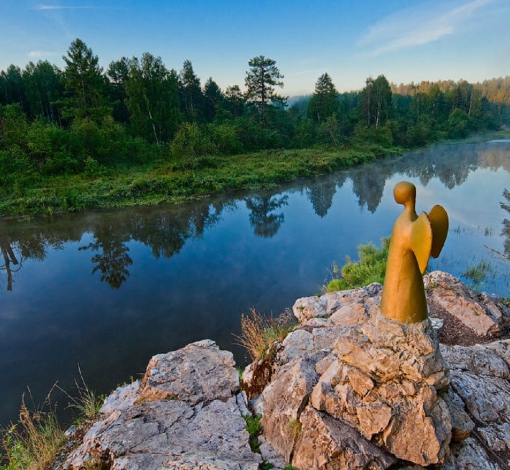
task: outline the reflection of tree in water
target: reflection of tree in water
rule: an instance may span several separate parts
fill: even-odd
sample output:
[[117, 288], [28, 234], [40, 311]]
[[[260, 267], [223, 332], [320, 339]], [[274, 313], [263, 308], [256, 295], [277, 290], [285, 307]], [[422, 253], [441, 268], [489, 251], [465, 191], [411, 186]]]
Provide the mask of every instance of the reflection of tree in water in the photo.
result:
[[101, 273], [101, 282], [107, 282], [112, 289], [118, 289], [129, 276], [128, 266], [132, 265], [133, 261], [127, 253], [129, 249], [125, 244], [130, 240], [130, 236], [123, 231], [120, 235], [114, 231], [113, 227], [111, 225], [102, 228], [94, 233], [96, 241], [84, 247], [80, 247], [79, 250], [90, 250], [102, 252], [93, 256], [91, 260], [95, 265], [92, 271], [93, 275], [98, 269]]
[[[504, 252], [507, 257], [510, 257], [510, 220], [505, 218], [503, 221], [503, 229], [501, 235], [507, 238], [504, 243]], [[503, 209], [510, 213], [510, 192], [506, 188], [503, 193], [504, 198], [506, 199], [507, 203], [501, 202], [500, 204]]]
[[374, 213], [381, 202], [387, 176], [385, 171], [380, 167], [368, 166], [361, 171], [357, 171], [351, 176], [353, 185], [352, 191], [358, 198], [358, 203], [360, 207], [364, 207], [366, 203], [368, 210], [372, 213]]
[[20, 269], [22, 263], [18, 260], [16, 256], [9, 240], [5, 236], [0, 236], [0, 249], [1, 259], [4, 264], [0, 264], [0, 270], [5, 270], [7, 275], [7, 290], [12, 292], [13, 280], [12, 274]]
[[452, 189], [456, 186], [463, 184], [467, 179], [470, 173], [478, 168], [478, 162], [477, 153], [472, 145], [467, 145], [457, 144], [453, 146], [444, 145], [434, 147], [421, 151], [413, 152], [405, 157], [405, 166], [400, 166], [399, 171], [409, 176], [418, 178], [421, 184], [425, 186], [434, 178], [438, 178], [448, 189]]
[[249, 217], [250, 223], [254, 230], [254, 234], [259, 237], [268, 238], [273, 237], [278, 231], [284, 220], [284, 214], [271, 214], [272, 211], [288, 204], [287, 202], [288, 196], [285, 196], [278, 198], [271, 196], [255, 196], [246, 199], [246, 205], [251, 211]]
[[337, 185], [336, 182], [328, 179], [328, 180], [322, 182], [313, 186], [306, 191], [309, 199], [313, 207], [315, 213], [322, 218], [326, 215], [328, 211], [331, 207], [333, 202], [333, 198], [336, 192]]
[[223, 205], [212, 205], [207, 203], [197, 204], [191, 206], [184, 206], [171, 211], [162, 211], [157, 214], [151, 213], [147, 215], [138, 214], [132, 219], [131, 232], [132, 238], [150, 247], [155, 258], [163, 257], [170, 258], [181, 250], [188, 238], [200, 237], [206, 228], [213, 226], [219, 220]]

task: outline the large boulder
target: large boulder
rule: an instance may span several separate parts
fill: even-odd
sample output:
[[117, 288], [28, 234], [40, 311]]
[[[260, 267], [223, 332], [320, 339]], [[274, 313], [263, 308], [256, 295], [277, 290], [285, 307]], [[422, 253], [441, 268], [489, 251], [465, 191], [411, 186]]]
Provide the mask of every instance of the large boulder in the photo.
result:
[[251, 451], [245, 421], [242, 415], [246, 410], [240, 390], [239, 379], [231, 353], [220, 350], [213, 341], [205, 340], [187, 346], [180, 350], [153, 357], [142, 381], [119, 388], [107, 398], [100, 412], [101, 416], [88, 431], [79, 447], [71, 453], [60, 469], [107, 468], [114, 470], [188, 469], [197, 468], [208, 470], [257, 470], [262, 458]]
[[[510, 451], [510, 371], [510, 350], [508, 340], [496, 340], [509, 324], [509, 310], [498, 298], [472, 292], [461, 282], [444, 273], [434, 272], [426, 278], [427, 293], [433, 319], [405, 326], [386, 319], [379, 312], [381, 287], [377, 283], [364, 288], [296, 300], [293, 310], [301, 323], [279, 347], [271, 365], [270, 378], [259, 397], [252, 401], [254, 409], [263, 414], [264, 442], [296, 469], [387, 469], [397, 464], [400, 468], [417, 469], [431, 466], [436, 470], [485, 468], [492, 469], [507, 468]], [[484, 316], [480, 323], [494, 326], [475, 328], [471, 316]], [[456, 325], [459, 335], [438, 330], [444, 322], [446, 328]], [[474, 315], [459, 314], [467, 305]], [[452, 345], [452, 340], [465, 344], [484, 343], [472, 346]], [[439, 297], [442, 290], [447, 291], [448, 303]], [[439, 345], [438, 336], [446, 339], [449, 345]]]

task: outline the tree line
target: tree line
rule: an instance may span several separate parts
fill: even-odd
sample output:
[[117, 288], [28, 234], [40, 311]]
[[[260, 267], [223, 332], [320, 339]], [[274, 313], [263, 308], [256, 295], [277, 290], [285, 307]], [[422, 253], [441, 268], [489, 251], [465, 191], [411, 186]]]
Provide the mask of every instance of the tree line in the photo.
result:
[[81, 39], [75, 39], [63, 58], [65, 65], [62, 70], [47, 61], [31, 62], [23, 70], [13, 64], [0, 73], [0, 183], [5, 183], [9, 175], [30, 170], [49, 175], [80, 173], [99, 174], [104, 166], [121, 163], [126, 164], [146, 163], [162, 157], [175, 158], [188, 163], [198, 156], [240, 154], [278, 148], [307, 148], [315, 146], [344, 147], [352, 144], [410, 148], [446, 138], [461, 138], [473, 131], [498, 128], [510, 122], [510, 77], [471, 84], [464, 81], [398, 85], [390, 84], [384, 75], [368, 79], [360, 92], [339, 93], [327, 72], [318, 77], [313, 94], [288, 105], [287, 98], [276, 92], [284, 86], [284, 77], [273, 60], [262, 55], [249, 60], [243, 91], [239, 85], [232, 85], [222, 90], [211, 76], [202, 84], [188, 59], [179, 71], [167, 68], [161, 59], [147, 52], [140, 57], [122, 58], [110, 63], [106, 70], [99, 66], [99, 59]]

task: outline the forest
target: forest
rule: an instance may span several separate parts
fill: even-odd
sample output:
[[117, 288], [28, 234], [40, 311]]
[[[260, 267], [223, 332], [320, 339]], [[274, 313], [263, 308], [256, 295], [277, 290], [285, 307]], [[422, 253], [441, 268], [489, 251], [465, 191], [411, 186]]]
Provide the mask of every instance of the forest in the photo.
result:
[[263, 187], [300, 176], [311, 176], [443, 140], [463, 138], [474, 132], [499, 129], [510, 124], [510, 76], [474, 83], [448, 81], [393, 85], [384, 75], [368, 77], [362, 90], [340, 94], [327, 72], [318, 77], [313, 94], [291, 100], [280, 94], [284, 86], [284, 78], [275, 61], [262, 55], [249, 60], [243, 89], [237, 83], [221, 90], [211, 76], [202, 84], [188, 59], [179, 71], [167, 68], [161, 58], [148, 53], [111, 62], [106, 70], [99, 66], [99, 59], [81, 39], [75, 39], [63, 57], [65, 66], [62, 70], [47, 61], [29, 62], [24, 69], [13, 65], [0, 73], [0, 217], [77, 210], [88, 208], [176, 200], [227, 189]]

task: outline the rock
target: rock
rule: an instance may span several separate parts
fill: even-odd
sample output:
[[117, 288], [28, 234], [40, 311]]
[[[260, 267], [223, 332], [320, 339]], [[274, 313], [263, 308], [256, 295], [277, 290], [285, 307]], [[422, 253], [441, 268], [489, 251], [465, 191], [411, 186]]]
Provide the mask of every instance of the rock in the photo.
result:
[[461, 444], [459, 443], [452, 445], [450, 457], [448, 461], [439, 468], [439, 470], [472, 470], [476, 469], [491, 470], [501, 470], [505, 467], [501, 467], [490, 459], [483, 447], [473, 438], [469, 438]]
[[173, 398], [195, 404], [204, 400], [221, 399], [226, 400], [240, 390], [239, 375], [235, 368], [232, 352], [220, 351], [213, 341], [205, 340], [190, 344], [179, 350], [165, 354], [156, 355], [150, 361], [144, 378], [142, 382], [141, 391], [138, 401], [142, 402]]
[[347, 425], [311, 407], [307, 407], [300, 417], [302, 430], [297, 441], [292, 461], [294, 467], [300, 469], [326, 469], [351, 470], [364, 469], [383, 470], [389, 468], [397, 460], [365, 439], [357, 432]]
[[428, 294], [428, 301], [438, 305], [456, 318], [478, 335], [484, 337], [493, 337], [500, 333], [501, 329], [507, 326], [510, 320], [510, 311], [496, 298], [492, 298], [486, 295], [477, 296], [467, 288], [467, 286], [449, 274], [440, 271], [436, 271], [429, 274], [424, 277], [424, 284]]
[[180, 469], [185, 470], [196, 468], [211, 470], [257, 470], [263, 459], [251, 451], [245, 421], [242, 414], [247, 412], [244, 395], [235, 393], [239, 390], [239, 381], [231, 353], [220, 351], [214, 342], [207, 340], [191, 344], [180, 350], [152, 357], [141, 385], [137, 383], [121, 387], [106, 399], [101, 411], [101, 419], [94, 423], [85, 436], [81, 445], [71, 453], [60, 468], [74, 470], [96, 467], [124, 470]]
[[[450, 468], [504, 468], [510, 454], [510, 379], [508, 363], [510, 348], [510, 340], [503, 340], [486, 344], [469, 347], [441, 345], [441, 350], [446, 363], [451, 371], [451, 388], [459, 398], [456, 402], [456, 406], [461, 407], [468, 413], [476, 426], [470, 438], [463, 442], [464, 446], [452, 446], [456, 466]], [[485, 466], [475, 463], [486, 461]], [[503, 461], [503, 466], [497, 463]], [[470, 465], [470, 461], [476, 462]]]
[[314, 386], [317, 382], [317, 375], [315, 369], [315, 362], [307, 358], [305, 359], [298, 359], [283, 366], [262, 394], [259, 405], [262, 413], [261, 423], [264, 429], [264, 435], [273, 447], [286, 461], [290, 460], [297, 435], [295, 429], [299, 424], [299, 418], [308, 401], [309, 396]]
[[464, 404], [461, 398], [451, 389], [450, 389], [447, 394], [442, 395], [447, 405], [450, 415], [452, 427], [452, 441], [460, 442], [470, 437], [471, 433], [475, 426], [474, 423], [465, 410]]
[[377, 283], [373, 283], [368, 286], [347, 291], [332, 292], [319, 297], [316, 296], [297, 299], [294, 304], [293, 309], [294, 316], [298, 319], [299, 323], [304, 324], [311, 319], [326, 317], [331, 319], [335, 324], [345, 326], [352, 326], [361, 324], [369, 318], [365, 308], [362, 307], [367, 300], [379, 296], [383, 287]]
[[445, 389], [450, 383], [429, 321], [404, 326], [393, 322], [379, 314], [373, 317], [364, 325], [339, 338], [334, 348], [338, 360], [333, 362], [321, 376], [311, 396], [310, 404], [316, 409], [324, 411], [360, 432], [368, 441], [376, 437], [397, 457], [422, 465], [442, 462], [446, 456], [451, 435], [451, 421], [445, 402], [438, 396], [437, 391]]

